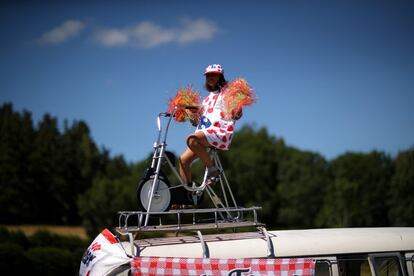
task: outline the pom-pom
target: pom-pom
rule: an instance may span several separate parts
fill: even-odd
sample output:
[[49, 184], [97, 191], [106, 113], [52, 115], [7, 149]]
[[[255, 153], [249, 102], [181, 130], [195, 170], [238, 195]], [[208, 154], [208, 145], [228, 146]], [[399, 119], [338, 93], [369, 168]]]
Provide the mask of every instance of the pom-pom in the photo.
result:
[[246, 80], [242, 79], [235, 79], [228, 84], [224, 89], [223, 93], [224, 109], [224, 114], [226, 119], [232, 119], [234, 115], [240, 113], [244, 106], [248, 106], [253, 104], [256, 100], [255, 94], [252, 89], [249, 85]]
[[[200, 97], [197, 91], [193, 91], [191, 85], [190, 86], [180, 89], [172, 100], [171, 98], [169, 102], [168, 112], [172, 112], [176, 106], [200, 106]], [[175, 120], [179, 122], [192, 121], [190, 122], [197, 121], [200, 116], [200, 109], [180, 109], [182, 108], [176, 110], [175, 115]]]

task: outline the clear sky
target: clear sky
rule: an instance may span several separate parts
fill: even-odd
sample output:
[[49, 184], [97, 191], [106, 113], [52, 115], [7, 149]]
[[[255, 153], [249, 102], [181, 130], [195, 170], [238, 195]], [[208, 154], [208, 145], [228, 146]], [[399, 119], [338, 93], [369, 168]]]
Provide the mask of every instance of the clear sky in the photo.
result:
[[[63, 120], [86, 120], [96, 143], [109, 149], [112, 155], [123, 154], [128, 161], [140, 161], [150, 152], [156, 135], [156, 114], [167, 109], [168, 100], [181, 87], [191, 84], [203, 95], [208, 95], [203, 88], [203, 70], [209, 63], [223, 64], [227, 80], [242, 76], [252, 85], [258, 97], [257, 104], [246, 109], [238, 126], [248, 123], [267, 128], [269, 133], [285, 140], [287, 144], [303, 150], [315, 151], [330, 159], [351, 150], [366, 152], [376, 149], [393, 155], [414, 145], [414, 1], [278, 1], [269, 1], [3, 1], [0, 5], [0, 26], [1, 40], [0, 63], [0, 104], [11, 102], [17, 111], [30, 110], [36, 123], [46, 112], [56, 117], [63, 126]], [[175, 124], [170, 131], [170, 149], [182, 152], [186, 135], [194, 130], [190, 125]]]

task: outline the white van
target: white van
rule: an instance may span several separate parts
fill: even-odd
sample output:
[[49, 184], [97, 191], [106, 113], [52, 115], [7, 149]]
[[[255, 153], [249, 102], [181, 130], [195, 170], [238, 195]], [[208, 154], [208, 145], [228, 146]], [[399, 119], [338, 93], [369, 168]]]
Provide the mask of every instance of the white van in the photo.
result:
[[[257, 222], [256, 207], [242, 209], [253, 212], [253, 220], [227, 223], [219, 221], [218, 210], [213, 210], [216, 220], [212, 223], [181, 223], [184, 215], [188, 213], [194, 218], [195, 210], [176, 211], [178, 224], [161, 224], [141, 227], [141, 212], [124, 212], [125, 216], [120, 216], [120, 222], [117, 233], [129, 237], [129, 242], [120, 242], [109, 230], [104, 230], [89, 247], [82, 258], [80, 274], [85, 275], [208, 275], [329, 275], [337, 276], [348, 275], [414, 276], [413, 268], [414, 256], [414, 227], [354, 228], [344, 228], [267, 231], [263, 224]], [[172, 233], [186, 230], [197, 233], [198, 235], [143, 239], [137, 238], [142, 232], [165, 231]], [[201, 234], [201, 230], [231, 228], [237, 227], [257, 227], [257, 232]], [[208, 210], [197, 210], [198, 213], [211, 212]]]
[[136, 240], [135, 245], [137, 250], [135, 253], [139, 256], [197, 258], [217, 258], [221, 259], [236, 258], [303, 258], [315, 260], [315, 275], [405, 275], [414, 276], [413, 268], [414, 262], [414, 228], [345, 228], [297, 230], [264, 231], [243, 233], [219, 234], [195, 236], [159, 238]]

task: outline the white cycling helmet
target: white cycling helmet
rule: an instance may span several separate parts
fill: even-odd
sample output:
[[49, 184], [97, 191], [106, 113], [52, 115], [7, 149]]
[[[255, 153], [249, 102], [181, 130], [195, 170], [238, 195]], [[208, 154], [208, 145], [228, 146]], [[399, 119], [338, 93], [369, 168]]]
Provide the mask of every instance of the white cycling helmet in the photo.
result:
[[219, 64], [212, 64], [208, 66], [207, 66], [205, 70], [204, 75], [211, 73], [214, 74], [223, 74], [224, 72], [224, 71], [221, 65]]

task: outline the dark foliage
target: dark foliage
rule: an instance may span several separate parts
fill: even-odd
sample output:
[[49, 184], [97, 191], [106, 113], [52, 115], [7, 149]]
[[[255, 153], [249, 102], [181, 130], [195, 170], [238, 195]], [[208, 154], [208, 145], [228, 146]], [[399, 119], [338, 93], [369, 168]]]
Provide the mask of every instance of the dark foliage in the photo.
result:
[[[320, 154], [302, 150], [286, 145], [283, 139], [270, 135], [265, 128], [256, 128], [252, 126], [244, 126], [236, 134], [230, 151], [220, 153], [221, 158], [239, 204], [245, 206], [263, 206], [260, 217], [269, 227], [290, 228], [371, 226], [414, 226], [414, 200], [412, 191], [414, 186], [414, 148], [401, 152], [394, 158], [382, 152], [356, 153], [349, 152], [327, 162]], [[135, 164], [127, 164], [122, 156], [111, 157], [106, 149], [97, 147], [85, 122], [77, 121], [59, 128], [57, 119], [47, 115], [35, 126], [28, 111], [15, 112], [11, 104], [4, 104], [0, 109], [0, 183], [2, 190], [0, 194], [0, 220], [5, 224], [79, 224], [83, 224], [91, 236], [95, 236], [102, 228], [116, 225], [116, 211], [137, 209], [135, 190], [146, 165], [146, 160]], [[199, 163], [193, 171], [203, 171]]]

